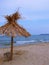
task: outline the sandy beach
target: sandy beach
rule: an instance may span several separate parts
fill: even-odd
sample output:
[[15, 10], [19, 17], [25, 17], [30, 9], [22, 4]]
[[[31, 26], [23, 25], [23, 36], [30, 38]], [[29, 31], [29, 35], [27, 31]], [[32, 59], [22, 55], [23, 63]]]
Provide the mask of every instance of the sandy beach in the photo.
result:
[[13, 58], [13, 60], [11, 61], [2, 61], [6, 58], [4, 58], [4, 53], [7, 53], [5, 52], [10, 51], [10, 48], [1, 48], [0, 51], [0, 65], [49, 65], [49, 43], [43, 43], [41, 44], [33, 44], [20, 46], [14, 47], [13, 51], [14, 49], [13, 55], [14, 53]]

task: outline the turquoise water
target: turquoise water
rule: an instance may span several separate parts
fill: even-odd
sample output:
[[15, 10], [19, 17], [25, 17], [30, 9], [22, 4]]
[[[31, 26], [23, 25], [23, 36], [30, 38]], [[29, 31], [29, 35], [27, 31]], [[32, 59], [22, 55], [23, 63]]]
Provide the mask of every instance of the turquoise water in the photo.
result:
[[[41, 42], [49, 42], [49, 34], [43, 34], [39, 35], [33, 35], [29, 37], [26, 38], [21, 36], [21, 37], [18, 36], [14, 38], [14, 44], [15, 46], [19, 45], [28, 44], [35, 44]], [[5, 36], [0, 36], [0, 48], [3, 47], [11, 46], [10, 45], [11, 41], [11, 37]]]

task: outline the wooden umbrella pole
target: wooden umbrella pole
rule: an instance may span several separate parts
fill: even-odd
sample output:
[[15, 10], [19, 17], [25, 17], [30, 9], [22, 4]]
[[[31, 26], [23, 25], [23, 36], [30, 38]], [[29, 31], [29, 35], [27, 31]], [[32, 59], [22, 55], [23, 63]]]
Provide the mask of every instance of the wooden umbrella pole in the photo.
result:
[[11, 58], [10, 58], [12, 61], [13, 57], [13, 35], [11, 38]]

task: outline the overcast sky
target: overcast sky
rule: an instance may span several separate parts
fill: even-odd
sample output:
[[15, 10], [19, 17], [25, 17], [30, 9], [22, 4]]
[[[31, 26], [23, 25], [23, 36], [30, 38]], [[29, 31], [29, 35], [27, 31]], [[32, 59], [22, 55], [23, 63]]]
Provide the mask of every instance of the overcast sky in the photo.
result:
[[4, 15], [9, 15], [17, 11], [18, 7], [19, 9], [19, 11], [21, 15], [23, 18], [23, 19], [18, 21], [18, 23], [22, 26], [29, 32], [33, 35], [34, 34], [42, 34], [49, 33], [49, 0], [0, 0], [0, 26], [4, 25], [5, 23], [6, 25], [6, 19], [5, 21]]

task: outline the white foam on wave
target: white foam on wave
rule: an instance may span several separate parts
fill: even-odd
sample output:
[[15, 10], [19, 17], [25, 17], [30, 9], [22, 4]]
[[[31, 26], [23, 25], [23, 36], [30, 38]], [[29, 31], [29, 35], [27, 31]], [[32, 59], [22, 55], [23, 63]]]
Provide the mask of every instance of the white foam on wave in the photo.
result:
[[16, 44], [21, 44], [30, 43], [35, 42], [35, 40], [31, 40], [29, 41], [16, 41]]

